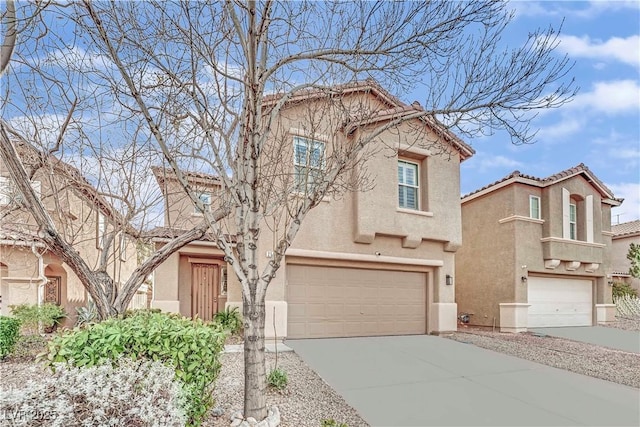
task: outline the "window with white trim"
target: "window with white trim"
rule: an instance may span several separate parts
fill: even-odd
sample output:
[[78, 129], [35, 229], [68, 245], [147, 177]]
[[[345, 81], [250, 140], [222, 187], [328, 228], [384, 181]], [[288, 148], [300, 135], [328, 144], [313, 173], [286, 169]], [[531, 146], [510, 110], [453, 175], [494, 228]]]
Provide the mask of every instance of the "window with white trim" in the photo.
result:
[[[204, 208], [206, 212], [210, 212], [211, 209], [212, 199], [211, 193], [207, 192], [202, 192], [197, 194], [198, 199], [201, 201], [204, 206]], [[196, 205], [194, 208], [194, 212], [197, 213], [202, 213]]]
[[97, 214], [97, 219], [96, 228], [97, 232], [96, 239], [96, 245], [98, 249], [104, 249], [104, 245], [106, 236], [106, 219], [104, 215], [99, 212]]
[[541, 210], [540, 197], [531, 195], [529, 196], [530, 218], [537, 219], [541, 219]]
[[418, 164], [404, 160], [398, 160], [398, 206], [401, 208], [419, 210], [419, 169]]
[[[6, 177], [0, 177], [0, 205], [8, 205], [12, 203], [21, 203], [23, 200], [22, 194], [18, 190], [11, 179], [12, 178]], [[38, 199], [42, 198], [41, 197], [41, 181], [31, 181], [31, 185]]]
[[323, 142], [297, 136], [293, 136], [294, 152], [294, 182], [296, 191], [303, 192], [307, 192], [312, 191], [322, 177], [325, 164], [325, 143]]
[[573, 240], [577, 240], [577, 208], [576, 204], [570, 202], [569, 207], [569, 238]]

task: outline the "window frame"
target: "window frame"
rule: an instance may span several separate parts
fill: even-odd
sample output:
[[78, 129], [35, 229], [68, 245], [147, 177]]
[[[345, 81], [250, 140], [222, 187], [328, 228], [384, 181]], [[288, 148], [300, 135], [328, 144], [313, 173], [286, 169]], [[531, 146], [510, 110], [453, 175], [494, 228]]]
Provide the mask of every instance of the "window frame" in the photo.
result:
[[[326, 142], [319, 140], [298, 135], [293, 135], [292, 141], [293, 145], [293, 169], [294, 191], [301, 193], [308, 193], [313, 190], [316, 182], [314, 171], [318, 171], [318, 176], [321, 176], [324, 171], [326, 164]], [[319, 146], [320, 152], [319, 165], [313, 165], [311, 161], [314, 150]], [[297, 147], [304, 144], [306, 150], [304, 163], [300, 162]], [[305, 176], [305, 183], [301, 182], [299, 178]], [[310, 182], [309, 177], [313, 178]]]
[[105, 215], [98, 211], [97, 210], [96, 227], [96, 248], [100, 250], [104, 250], [104, 241], [106, 237], [106, 227], [107, 229], [106, 219]]
[[[398, 173], [398, 207], [401, 209], [413, 210], [418, 211], [421, 209], [420, 190], [420, 163], [413, 161], [401, 158], [399, 158], [397, 162], [397, 168], [399, 173], [400, 165], [401, 163], [405, 165], [412, 165], [415, 169], [415, 185], [400, 182], [400, 178]], [[406, 196], [405, 199], [405, 205], [403, 206], [400, 201], [401, 187], [412, 188], [415, 192], [415, 207], [409, 206], [406, 203]]]
[[[529, 217], [533, 219], [536, 219], [540, 220], [541, 218], [541, 199], [539, 196], [529, 195]], [[534, 215], [534, 209], [533, 205], [534, 199], [537, 203], [537, 215]]]
[[123, 232], [122, 231], [120, 238], [120, 260], [122, 261], [126, 261], [127, 257], [127, 240], [128, 240], [125, 233]]
[[573, 240], [577, 240], [578, 229], [577, 224], [578, 226], [577, 215], [578, 217], [577, 207], [577, 203], [569, 203], [569, 239]]
[[[211, 192], [207, 191], [204, 191], [200, 192], [196, 192], [196, 195], [198, 199], [202, 202], [205, 207], [205, 212], [211, 212], [212, 199], [213, 197]], [[198, 214], [202, 215], [203, 213], [199, 210], [197, 205], [194, 205], [194, 214]], [[203, 195], [204, 197], [205, 195], [208, 200], [208, 201], [203, 200]]]

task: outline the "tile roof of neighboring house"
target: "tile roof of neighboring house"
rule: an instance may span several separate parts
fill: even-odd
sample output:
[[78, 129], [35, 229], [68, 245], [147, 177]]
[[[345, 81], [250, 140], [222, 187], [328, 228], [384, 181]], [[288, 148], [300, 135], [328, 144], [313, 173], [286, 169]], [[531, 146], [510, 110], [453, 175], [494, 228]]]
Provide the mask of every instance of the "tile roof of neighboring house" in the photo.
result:
[[[155, 227], [146, 233], [146, 236], [153, 239], [173, 239], [191, 230], [185, 229], [180, 229], [169, 227]], [[216, 237], [210, 233], [206, 233], [199, 241], [216, 242]], [[225, 239], [230, 242], [234, 242], [235, 238], [229, 235], [225, 235]]]
[[127, 234], [135, 234], [136, 232], [125, 220], [122, 216], [98, 191], [81, 173], [77, 168], [63, 161], [52, 154], [43, 152], [25, 139], [13, 136], [12, 141], [15, 145], [16, 150], [24, 162], [30, 165], [38, 168], [48, 166], [52, 167], [52, 171], [69, 180], [71, 188], [84, 199], [95, 206], [103, 214], [109, 217], [118, 224], [125, 225]]
[[[199, 172], [191, 171], [181, 171], [186, 178], [192, 181], [202, 184], [220, 184], [220, 178], [216, 175]], [[173, 169], [169, 168], [165, 168], [157, 166], [152, 166], [151, 169], [156, 179], [161, 186], [163, 181], [168, 179], [171, 180], [177, 180], [177, 177]]]
[[[329, 87], [319, 86], [314, 86], [287, 94], [289, 98], [284, 102], [291, 103], [297, 103], [312, 99], [320, 99], [326, 97], [338, 96], [358, 92], [368, 93], [384, 102], [389, 108], [378, 111], [374, 114], [364, 119], [354, 118], [344, 125], [347, 135], [359, 127], [382, 121], [398, 119], [404, 117], [420, 119], [432, 130], [452, 144], [464, 160], [475, 154], [475, 150], [452, 132], [434, 116], [430, 114], [417, 102], [408, 105], [384, 89], [373, 79], [369, 78], [363, 81], [357, 81]], [[286, 95], [280, 94], [266, 95], [262, 103], [267, 107], [274, 105]]]
[[625, 237], [636, 234], [640, 234], [640, 220], [636, 220], [628, 222], [612, 225], [612, 231], [614, 234], [614, 239], [616, 238]]
[[515, 171], [501, 179], [463, 196], [462, 199], [463, 203], [485, 194], [489, 193], [512, 183], [517, 182], [540, 187], [546, 187], [577, 175], [583, 175], [595, 188], [599, 190], [600, 194], [610, 201], [614, 205], [618, 205], [622, 203], [624, 199], [619, 198], [615, 198], [613, 193], [603, 182], [599, 180], [587, 166], [581, 163], [579, 165], [562, 171], [545, 178], [540, 178], [530, 175], [523, 174], [519, 171]]

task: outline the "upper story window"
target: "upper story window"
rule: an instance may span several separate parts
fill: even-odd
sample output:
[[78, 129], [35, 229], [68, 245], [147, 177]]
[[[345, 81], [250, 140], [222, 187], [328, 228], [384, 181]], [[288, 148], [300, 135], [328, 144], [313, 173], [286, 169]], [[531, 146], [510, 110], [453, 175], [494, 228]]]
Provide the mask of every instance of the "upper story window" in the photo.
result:
[[[8, 205], [12, 203], [21, 203], [23, 199], [22, 196], [15, 186], [10, 178], [6, 177], [0, 177], [0, 205]], [[31, 185], [35, 192], [37, 197], [40, 198], [41, 196], [41, 181], [31, 181]]]
[[537, 219], [541, 219], [541, 210], [540, 197], [530, 195], [529, 198], [530, 218]]
[[98, 249], [104, 249], [104, 247], [106, 236], [106, 219], [104, 215], [99, 212], [97, 213], [96, 232], [96, 245]]
[[325, 143], [320, 141], [313, 140], [297, 136], [294, 136], [293, 140], [294, 144], [294, 171], [295, 187], [297, 191], [306, 192], [312, 190], [315, 186], [320, 181], [324, 167], [325, 161]]
[[[206, 212], [210, 212], [211, 209], [212, 199], [211, 193], [206, 192], [202, 192], [197, 194], [198, 198], [202, 203]], [[197, 213], [201, 213], [198, 207], [194, 205], [194, 212]]]
[[419, 170], [418, 165], [419, 164], [403, 160], [398, 160], [398, 206], [401, 208], [419, 210]]
[[573, 240], [577, 240], [577, 207], [575, 203], [570, 203], [569, 206], [569, 238]]

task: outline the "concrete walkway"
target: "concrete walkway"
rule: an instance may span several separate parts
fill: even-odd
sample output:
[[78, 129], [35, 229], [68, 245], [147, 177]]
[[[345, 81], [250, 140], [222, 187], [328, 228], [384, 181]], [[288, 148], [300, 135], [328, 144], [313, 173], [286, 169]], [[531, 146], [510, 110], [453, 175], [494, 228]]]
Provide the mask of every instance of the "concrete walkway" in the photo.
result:
[[636, 331], [630, 331], [600, 326], [593, 326], [591, 327], [568, 327], [538, 328], [530, 329], [530, 332], [569, 339], [598, 345], [628, 352], [640, 353], [640, 333]]
[[302, 340], [287, 340], [287, 344], [373, 426], [549, 426], [588, 425], [593, 426], [640, 425], [640, 390], [557, 369], [435, 336], [392, 337]]

